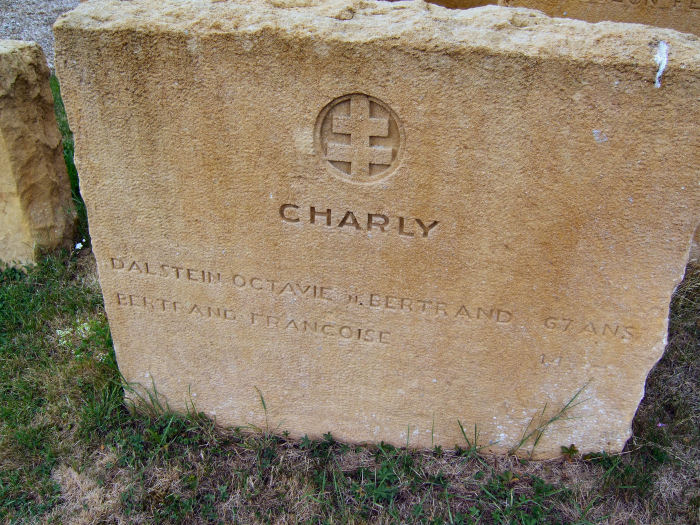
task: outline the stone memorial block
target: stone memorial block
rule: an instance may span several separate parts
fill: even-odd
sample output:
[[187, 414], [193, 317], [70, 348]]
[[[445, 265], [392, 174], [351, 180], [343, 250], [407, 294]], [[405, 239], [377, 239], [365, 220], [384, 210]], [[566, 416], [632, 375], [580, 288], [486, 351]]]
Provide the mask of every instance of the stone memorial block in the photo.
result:
[[71, 197], [70, 185], [64, 161], [60, 135], [54, 114], [53, 99], [49, 83], [49, 72], [45, 57], [39, 45], [33, 42], [0, 39], [0, 265], [11, 263], [25, 264], [34, 262], [39, 252], [70, 244], [74, 229], [76, 216]]
[[225, 424], [263, 426], [318, 437], [329, 431], [340, 440], [419, 446], [464, 444], [459, 425], [479, 431], [479, 444], [494, 452], [529, 451], [540, 435], [534, 456], [554, 456], [573, 442], [581, 451], [621, 451], [644, 389], [645, 377], [664, 351], [670, 295], [682, 277], [700, 215], [697, 156], [700, 53], [697, 38], [666, 29], [615, 23], [590, 24], [494, 6], [460, 12], [420, 2], [333, 1], [329, 2], [93, 1], [83, 4], [56, 22], [57, 67], [77, 145], [77, 159], [105, 301], [120, 368], [129, 382], [156, 390], [176, 409], [193, 405]]
[[[544, 12], [550, 16], [572, 18], [584, 20], [591, 22], [608, 21], [615, 21], [646, 24], [656, 26], [671, 28], [684, 32], [700, 34], [700, 0], [542, 0], [498, 0], [499, 4], [504, 6], [533, 8]], [[459, 4], [453, 7], [467, 8], [472, 6], [469, 1], [455, 0]]]

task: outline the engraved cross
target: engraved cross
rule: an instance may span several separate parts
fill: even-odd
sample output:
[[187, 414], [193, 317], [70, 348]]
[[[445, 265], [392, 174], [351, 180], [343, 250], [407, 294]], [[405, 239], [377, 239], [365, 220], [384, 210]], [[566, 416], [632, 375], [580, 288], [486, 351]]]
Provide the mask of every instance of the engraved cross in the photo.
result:
[[332, 125], [332, 133], [350, 135], [350, 145], [328, 142], [326, 160], [347, 162], [351, 164], [351, 177], [365, 178], [370, 175], [370, 164], [390, 165], [392, 160], [392, 147], [370, 146], [370, 136], [387, 137], [389, 133], [389, 120], [385, 118], [370, 118], [370, 101], [366, 95], [357, 94], [352, 96], [350, 100], [350, 116], [333, 116]]

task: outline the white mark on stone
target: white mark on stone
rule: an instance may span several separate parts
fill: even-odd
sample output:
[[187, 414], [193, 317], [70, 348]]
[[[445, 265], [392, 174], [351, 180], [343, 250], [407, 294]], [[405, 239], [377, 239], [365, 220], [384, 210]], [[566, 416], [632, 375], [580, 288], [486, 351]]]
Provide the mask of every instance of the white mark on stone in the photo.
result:
[[603, 143], [608, 141], [608, 137], [606, 135], [602, 130], [594, 129], [593, 128], [592, 132], [594, 139], [597, 143]]
[[300, 153], [307, 155], [314, 155], [313, 135], [312, 130], [307, 129], [303, 128], [297, 128], [293, 136], [294, 141], [296, 150]]
[[316, 43], [313, 47], [314, 51], [319, 55], [324, 57], [328, 55], [330, 51], [329, 46], [325, 44], [321, 43]]
[[200, 49], [200, 45], [198, 39], [196, 38], [190, 38], [187, 43], [187, 47], [190, 54], [195, 55], [199, 54]]
[[654, 60], [658, 67], [655, 79], [655, 87], [660, 89], [661, 85], [661, 77], [667, 65], [669, 45], [664, 41], [660, 41], [657, 50]]

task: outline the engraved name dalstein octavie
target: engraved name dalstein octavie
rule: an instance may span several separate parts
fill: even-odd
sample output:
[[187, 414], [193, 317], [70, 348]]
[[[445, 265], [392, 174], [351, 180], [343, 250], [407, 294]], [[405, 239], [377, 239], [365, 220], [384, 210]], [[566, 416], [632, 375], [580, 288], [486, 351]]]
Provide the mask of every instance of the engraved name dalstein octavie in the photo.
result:
[[376, 98], [362, 93], [353, 93], [336, 98], [322, 109], [317, 119], [314, 135], [316, 151], [327, 170], [334, 176], [349, 182], [361, 184], [375, 183], [383, 180], [393, 173], [399, 164], [404, 142], [403, 130], [397, 116], [388, 105]]

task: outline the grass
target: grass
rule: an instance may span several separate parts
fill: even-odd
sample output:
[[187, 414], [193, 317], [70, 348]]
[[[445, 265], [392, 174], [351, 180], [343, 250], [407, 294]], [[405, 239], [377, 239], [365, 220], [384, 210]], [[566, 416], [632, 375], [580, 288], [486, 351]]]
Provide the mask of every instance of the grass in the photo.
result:
[[[550, 426], [558, 421], [569, 419], [569, 411], [581, 403], [579, 398], [588, 385], [588, 383], [582, 387], [555, 413], [549, 417], [545, 417], [547, 406], [546, 402], [536, 421], [534, 416], [524, 430], [520, 440], [516, 445], [509, 450], [509, 454], [514, 455], [526, 445], [530, 443], [529, 457], [532, 457], [535, 449], [546, 431]], [[569, 447], [562, 446], [562, 453], [569, 456], [573, 456], [575, 452], [575, 445], [573, 444]], [[463, 436], [467, 439], [463, 429], [462, 430]], [[471, 444], [469, 440], [466, 441]]]
[[[512, 524], [559, 523], [700, 523], [700, 271], [690, 270], [673, 298], [668, 348], [648, 379], [646, 394], [634, 422], [634, 436], [622, 454], [581, 456], [574, 445], [562, 444], [562, 459], [535, 462], [513, 456], [492, 457], [480, 453], [478, 429], [462, 428], [463, 441], [453, 450], [410, 451], [385, 444], [357, 447], [337, 442], [330, 433], [321, 440], [294, 441], [271, 433], [269, 428], [222, 428], [194, 410], [185, 416], [171, 413], [153, 396], [150, 410], [128, 411], [125, 403], [91, 253], [88, 249], [52, 254], [25, 272], [9, 269], [0, 273], [0, 523], [485, 523]], [[549, 417], [524, 429], [522, 447], [532, 447], [546, 429]]]

